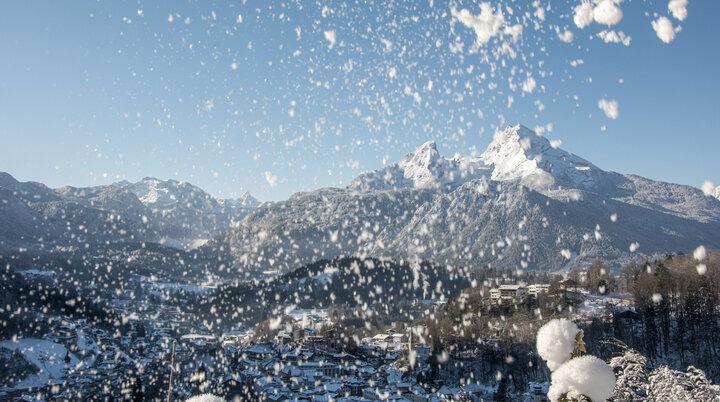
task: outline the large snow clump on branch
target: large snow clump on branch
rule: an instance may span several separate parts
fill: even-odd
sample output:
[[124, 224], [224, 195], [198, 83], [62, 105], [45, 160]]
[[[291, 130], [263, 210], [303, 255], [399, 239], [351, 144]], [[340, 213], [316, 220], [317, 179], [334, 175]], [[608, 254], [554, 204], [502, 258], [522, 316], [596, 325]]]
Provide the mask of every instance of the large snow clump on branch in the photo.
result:
[[537, 337], [537, 351], [542, 358], [547, 361], [547, 364], [551, 371], [554, 371], [564, 363], [570, 359], [575, 347], [576, 341], [576, 337], [580, 330], [575, 323], [566, 319], [556, 319], [550, 321], [540, 328]]
[[548, 392], [548, 396], [551, 401], [557, 401], [564, 395], [570, 400], [580, 400], [582, 396], [588, 397], [593, 401], [603, 401], [609, 398], [613, 395], [616, 380], [613, 372], [609, 365], [600, 359], [594, 356], [582, 356], [570, 360], [561, 365], [558, 369], [553, 372], [551, 378], [551, 385]]

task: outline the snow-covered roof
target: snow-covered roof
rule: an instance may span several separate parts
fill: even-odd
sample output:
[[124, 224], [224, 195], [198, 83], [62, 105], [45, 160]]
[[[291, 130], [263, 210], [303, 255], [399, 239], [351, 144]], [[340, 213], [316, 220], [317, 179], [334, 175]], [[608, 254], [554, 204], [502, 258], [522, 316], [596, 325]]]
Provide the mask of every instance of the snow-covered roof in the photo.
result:
[[274, 352], [268, 347], [263, 345], [259, 345], [255, 344], [248, 347], [244, 349], [245, 352], [257, 354], [271, 354]]

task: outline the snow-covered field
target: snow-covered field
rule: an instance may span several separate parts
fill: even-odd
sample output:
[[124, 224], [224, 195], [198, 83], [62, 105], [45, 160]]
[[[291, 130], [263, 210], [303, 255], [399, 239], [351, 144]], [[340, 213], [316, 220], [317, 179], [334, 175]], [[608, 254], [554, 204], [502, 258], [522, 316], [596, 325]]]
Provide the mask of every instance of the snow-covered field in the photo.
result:
[[601, 296], [585, 295], [583, 300], [577, 307], [576, 314], [580, 317], [588, 317], [599, 316], [612, 311], [625, 310], [631, 308], [633, 303], [630, 295], [614, 293], [608, 296]]
[[37, 367], [39, 370], [37, 374], [28, 376], [26, 379], [15, 385], [14, 389], [21, 389], [41, 386], [58, 383], [68, 370], [79, 365], [80, 361], [76, 356], [71, 353], [62, 345], [46, 340], [31, 338], [26, 339], [10, 340], [0, 342], [0, 347], [17, 351], [23, 355], [25, 359]]

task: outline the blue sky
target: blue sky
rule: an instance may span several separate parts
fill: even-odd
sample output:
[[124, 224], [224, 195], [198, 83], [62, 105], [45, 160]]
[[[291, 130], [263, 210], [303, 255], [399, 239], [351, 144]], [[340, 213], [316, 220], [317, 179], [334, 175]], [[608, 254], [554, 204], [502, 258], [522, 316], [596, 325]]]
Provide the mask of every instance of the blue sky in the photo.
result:
[[[287, 2], [247, 1], [244, 5], [210, 1], [174, 2], [105, 1], [2, 1], [0, 9], [0, 168], [21, 180], [39, 181], [54, 187], [63, 185], [86, 186], [152, 177], [190, 181], [216, 196], [233, 197], [249, 191], [261, 200], [280, 200], [295, 192], [345, 184], [361, 172], [395, 162], [427, 140], [435, 138], [443, 155], [482, 153], [498, 127], [516, 123], [545, 128], [545, 137], [562, 140], [562, 148], [585, 158], [604, 169], [699, 187], [707, 179], [720, 185], [720, 135], [720, 54], [718, 50], [720, 2], [690, 0], [684, 21], [673, 16], [666, 1], [624, 1], [617, 4], [623, 17], [611, 26], [595, 21], [581, 29], [572, 17], [581, 0], [525, 2], [492, 2], [484, 20], [497, 23], [497, 30], [480, 24], [474, 32], [472, 22], [483, 19], [480, 3], [432, 1], [366, 2]], [[651, 24], [662, 16], [681, 29], [670, 43], [663, 43]], [[603, 31], [630, 36], [630, 44], [606, 43], [597, 35]], [[597, 105], [601, 99], [618, 102], [618, 115], [611, 119]], [[566, 29], [574, 34], [570, 44], [558, 38]], [[462, 9], [475, 20], [460, 18]], [[515, 37], [510, 34], [514, 26], [522, 27]]]

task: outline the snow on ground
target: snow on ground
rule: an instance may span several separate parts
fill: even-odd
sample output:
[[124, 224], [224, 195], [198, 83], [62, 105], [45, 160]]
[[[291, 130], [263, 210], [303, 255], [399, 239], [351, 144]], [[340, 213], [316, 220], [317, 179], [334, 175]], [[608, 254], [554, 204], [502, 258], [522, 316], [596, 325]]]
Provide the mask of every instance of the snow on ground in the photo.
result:
[[568, 261], [563, 267], [560, 271], [569, 272], [570, 270], [571, 264], [580, 256], [575, 252], [568, 249], [562, 249], [561, 253]]
[[327, 267], [322, 274], [317, 274], [311, 278], [323, 285], [326, 285], [332, 281], [332, 278], [340, 271], [336, 268], [332, 267]]
[[328, 309], [293, 309], [286, 314], [290, 316], [296, 319], [296, 320], [301, 319], [305, 316], [310, 316], [327, 317], [328, 313]]
[[[13, 388], [20, 389], [42, 386], [56, 382], [64, 376], [68, 367], [76, 367], [80, 362], [78, 358], [67, 350], [64, 346], [47, 340], [29, 338], [27, 339], [9, 340], [0, 342], [0, 347], [2, 347], [20, 352], [24, 358], [36, 366], [39, 370], [37, 374], [29, 376], [18, 384]], [[65, 363], [66, 356], [69, 356], [69, 362]]]
[[36, 277], [40, 276], [49, 277], [56, 275], [56, 272], [51, 270], [44, 271], [33, 269], [29, 269], [31, 270], [18, 271], [18, 273], [25, 277]]
[[182, 239], [178, 239], [166, 237], [160, 240], [159, 243], [164, 245], [170, 247], [176, 248], [188, 251], [202, 246], [210, 240], [206, 238]]
[[632, 299], [630, 295], [618, 293], [613, 293], [607, 296], [602, 296], [584, 295], [584, 300], [577, 306], [576, 315], [588, 317], [601, 316], [609, 311], [628, 310], [632, 305]]
[[153, 288], [159, 291], [163, 291], [167, 290], [172, 292], [176, 292], [181, 290], [190, 293], [190, 292], [200, 294], [210, 291], [214, 290], [218, 287], [207, 285], [197, 285], [177, 283], [167, 282], [156, 282], [152, 284]]
[[138, 278], [140, 281], [148, 284], [150, 288], [150, 292], [160, 297], [163, 297], [162, 292], [174, 292], [183, 291], [189, 293], [193, 293], [200, 294], [217, 289], [217, 286], [210, 284], [189, 284], [173, 282], [163, 282], [154, 277], [143, 276], [139, 275]]
[[79, 355], [84, 359], [83, 362], [86, 366], [92, 366], [94, 363], [98, 354], [100, 354], [100, 348], [91, 335], [87, 334], [82, 328], [77, 331], [77, 344]]
[[313, 280], [324, 286], [332, 282], [332, 278], [338, 274], [339, 270], [334, 267], [328, 267], [321, 273], [313, 276], [309, 278], [303, 278], [298, 281], [301, 284], [303, 284], [309, 279]]
[[225, 400], [221, 398], [211, 394], [201, 394], [188, 399], [184, 402], [218, 402], [223, 401]]

